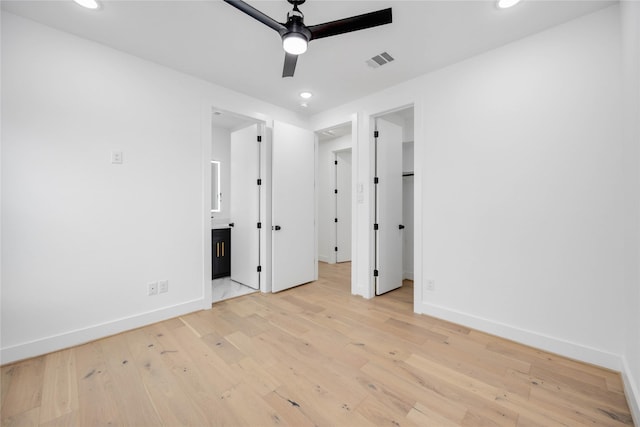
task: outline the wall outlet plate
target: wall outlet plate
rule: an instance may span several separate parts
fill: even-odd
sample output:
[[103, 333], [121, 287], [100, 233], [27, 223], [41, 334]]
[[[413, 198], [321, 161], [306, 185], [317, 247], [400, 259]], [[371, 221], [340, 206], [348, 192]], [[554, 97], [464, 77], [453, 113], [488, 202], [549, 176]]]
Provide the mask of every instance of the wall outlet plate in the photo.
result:
[[114, 164], [122, 164], [123, 162], [123, 152], [121, 151], [112, 151], [111, 154], [111, 163]]
[[148, 295], [150, 296], [159, 294], [158, 293], [158, 282], [152, 282], [148, 284]]
[[158, 293], [164, 293], [168, 292], [169, 282], [168, 280], [162, 280], [158, 282], [159, 286], [158, 287]]
[[435, 280], [431, 279], [428, 279], [427, 282], [427, 290], [430, 291], [435, 291]]

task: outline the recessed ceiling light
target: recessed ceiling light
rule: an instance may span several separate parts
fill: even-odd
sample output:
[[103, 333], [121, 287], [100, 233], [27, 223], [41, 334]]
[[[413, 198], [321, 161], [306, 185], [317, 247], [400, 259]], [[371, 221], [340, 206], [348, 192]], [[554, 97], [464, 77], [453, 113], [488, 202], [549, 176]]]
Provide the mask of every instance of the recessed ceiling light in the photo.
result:
[[306, 102], [304, 102], [300, 104], [300, 106], [305, 108], [309, 106], [308, 105]]
[[94, 9], [99, 9], [100, 5], [97, 0], [74, 0], [74, 2], [81, 6], [86, 8], [96, 10]]
[[505, 9], [514, 6], [520, 2], [522, 0], [498, 0], [497, 3], [497, 7], [501, 9]]
[[304, 99], [310, 99], [313, 95], [312, 93], [307, 91], [304, 91], [300, 93], [299, 96]]

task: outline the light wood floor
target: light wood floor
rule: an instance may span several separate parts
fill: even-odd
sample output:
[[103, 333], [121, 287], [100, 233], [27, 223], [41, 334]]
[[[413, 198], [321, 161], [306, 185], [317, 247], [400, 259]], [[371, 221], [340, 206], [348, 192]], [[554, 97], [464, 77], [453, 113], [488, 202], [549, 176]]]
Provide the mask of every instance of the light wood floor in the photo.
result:
[[409, 281], [404, 288], [370, 301], [349, 295], [349, 264], [332, 265], [320, 264], [320, 281], [277, 294], [254, 294], [215, 304], [212, 310], [199, 312], [1, 368], [1, 393], [2, 425], [81, 426], [119, 425], [140, 426], [286, 426], [392, 426], [503, 425], [507, 426], [598, 425], [632, 425], [619, 374], [570, 360], [429, 317], [412, 313], [412, 287]]

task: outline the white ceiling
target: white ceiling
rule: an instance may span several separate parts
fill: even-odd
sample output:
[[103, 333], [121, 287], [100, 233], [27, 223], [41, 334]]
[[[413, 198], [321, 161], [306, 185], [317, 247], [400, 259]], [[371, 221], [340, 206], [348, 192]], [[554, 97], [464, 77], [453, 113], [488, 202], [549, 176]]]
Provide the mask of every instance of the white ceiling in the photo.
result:
[[[304, 114], [314, 114], [516, 40], [615, 3], [591, 0], [578, 1], [527, 0], [512, 9], [500, 10], [489, 0], [460, 1], [454, 0], [431, 1], [365, 0], [340, 1], [309, 0], [300, 7], [305, 16], [305, 24], [312, 25], [389, 7], [393, 7], [393, 24], [312, 41], [307, 52], [299, 58], [295, 77], [281, 78], [284, 55], [278, 33], [221, 1], [194, 1], [184, 0], [102, 1], [102, 8], [96, 12], [81, 8], [70, 0], [28, 1], [2, 1], [2, 9], [126, 52]], [[249, 0], [250, 4], [280, 22], [285, 21], [290, 4], [284, 0]], [[365, 60], [385, 51], [392, 55], [396, 60], [375, 70], [367, 66]], [[315, 93], [307, 108], [301, 107], [298, 95], [303, 89]]]

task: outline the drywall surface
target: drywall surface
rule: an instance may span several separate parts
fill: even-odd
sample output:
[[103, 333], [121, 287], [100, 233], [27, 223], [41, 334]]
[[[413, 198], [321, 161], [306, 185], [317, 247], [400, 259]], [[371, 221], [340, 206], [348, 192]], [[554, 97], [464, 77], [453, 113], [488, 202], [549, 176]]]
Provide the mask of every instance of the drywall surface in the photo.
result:
[[627, 167], [629, 171], [627, 197], [636, 204], [634, 209], [630, 208], [628, 212], [630, 225], [627, 235], [628, 241], [629, 262], [635, 265], [636, 269], [629, 272], [629, 285], [625, 296], [626, 308], [626, 321], [624, 326], [626, 331], [625, 344], [623, 355], [625, 387], [636, 425], [640, 424], [640, 189], [640, 77], [640, 18], [640, 3], [635, 1], [621, 1], [620, 6], [623, 44], [624, 121], [625, 141], [628, 146]]
[[525, 335], [534, 331], [543, 346], [546, 335], [567, 346], [559, 352], [579, 358], [584, 357], [583, 349], [570, 349], [575, 344], [593, 349], [594, 363], [610, 365], [621, 352], [623, 340], [619, 326], [624, 322], [620, 305], [625, 289], [624, 219], [627, 202], [621, 189], [626, 181], [623, 166], [625, 155], [621, 142], [620, 38], [617, 10], [609, 9], [558, 27], [431, 75], [424, 89], [429, 95], [425, 115], [424, 191], [430, 207], [421, 213], [424, 226], [424, 279], [436, 281], [436, 291], [423, 294], [424, 310], [433, 314], [462, 313], [479, 321], [507, 325]]
[[217, 127], [213, 127], [212, 132], [212, 152], [211, 159], [216, 160], [220, 162], [220, 177], [221, 207], [220, 212], [212, 212], [212, 224], [225, 224], [230, 222], [230, 208], [232, 195], [230, 191], [230, 169], [231, 162], [230, 151], [230, 130]]
[[[358, 160], [358, 182], [367, 183], [370, 175], [370, 138], [367, 132], [369, 116], [412, 103], [415, 108], [415, 164], [416, 288], [414, 304], [416, 311], [440, 317], [589, 362], [620, 369], [620, 357], [625, 346], [625, 301], [629, 271], [638, 267], [626, 256], [625, 239], [629, 218], [626, 213], [635, 202], [626, 197], [628, 147], [622, 139], [620, 11], [616, 5], [313, 117], [314, 128], [323, 128], [342, 121], [349, 114], [358, 113], [358, 143], [353, 152]], [[370, 247], [370, 236], [365, 232], [371, 212], [360, 208], [358, 219], [358, 254]], [[371, 264], [354, 266], [361, 273], [354, 289], [366, 297], [372, 296], [364, 277]], [[426, 290], [427, 280], [434, 280], [435, 290]], [[371, 197], [370, 188], [364, 187], [367, 204]]]
[[[298, 124], [305, 122], [293, 113], [86, 40], [64, 33], [5, 12], [2, 16], [2, 297], [1, 315], [2, 363], [37, 355], [210, 306], [210, 249], [207, 244], [210, 233], [210, 195], [205, 191], [211, 154], [211, 106], [266, 120], [273, 118]], [[169, 280], [169, 292], [148, 297], [147, 284], [161, 280]], [[123, 152], [123, 164], [111, 164], [113, 151]]]

